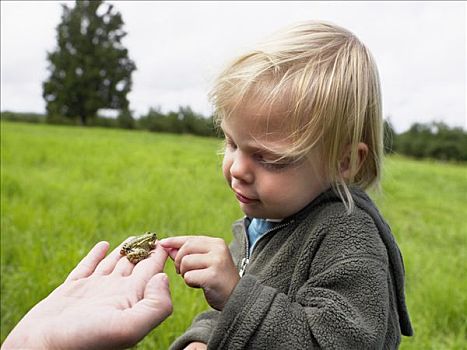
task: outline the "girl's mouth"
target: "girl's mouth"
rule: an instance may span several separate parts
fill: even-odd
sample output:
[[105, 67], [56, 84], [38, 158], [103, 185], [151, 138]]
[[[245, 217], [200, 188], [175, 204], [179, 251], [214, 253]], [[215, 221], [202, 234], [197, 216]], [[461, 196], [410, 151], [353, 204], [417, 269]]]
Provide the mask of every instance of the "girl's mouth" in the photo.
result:
[[236, 195], [237, 200], [245, 204], [249, 204], [254, 202], [258, 200], [257, 199], [253, 199], [245, 196], [237, 192], [235, 192], [235, 197]]

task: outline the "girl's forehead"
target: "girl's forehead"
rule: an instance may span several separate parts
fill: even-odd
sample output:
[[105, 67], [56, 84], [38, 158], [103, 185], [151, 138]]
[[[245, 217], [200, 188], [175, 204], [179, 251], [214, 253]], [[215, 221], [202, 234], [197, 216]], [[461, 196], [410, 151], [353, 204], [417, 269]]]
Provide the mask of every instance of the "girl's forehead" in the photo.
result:
[[280, 137], [282, 138], [290, 132], [288, 127], [286, 111], [278, 106], [264, 107], [257, 103], [246, 103], [243, 105], [238, 107], [230, 113], [228, 117], [221, 123], [225, 125], [227, 124], [231, 127], [237, 128], [239, 127], [246, 128], [254, 135], [261, 138]]
[[283, 119], [279, 116], [269, 114], [267, 115], [260, 113], [257, 109], [243, 108], [222, 121], [221, 126], [228, 138], [233, 140], [238, 145], [243, 148], [256, 151], [266, 152], [278, 155], [286, 154], [291, 145], [289, 134], [283, 127]]

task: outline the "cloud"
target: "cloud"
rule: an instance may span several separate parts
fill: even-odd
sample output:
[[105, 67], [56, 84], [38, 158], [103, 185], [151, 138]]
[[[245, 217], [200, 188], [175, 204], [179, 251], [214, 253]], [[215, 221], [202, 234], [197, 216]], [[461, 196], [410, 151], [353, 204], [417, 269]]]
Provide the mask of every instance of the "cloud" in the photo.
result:
[[[211, 111], [206, 94], [215, 76], [228, 61], [276, 30], [299, 21], [313, 19], [326, 20], [350, 29], [370, 48], [378, 64], [383, 88], [384, 113], [391, 116], [397, 131], [403, 131], [415, 122], [427, 122], [441, 119], [451, 125], [466, 127], [466, 30], [465, 26], [466, 6], [464, 2], [299, 2], [286, 1], [212, 2], [149, 2], [111, 1], [122, 14], [128, 36], [123, 40], [138, 68], [133, 77], [133, 90], [129, 96], [131, 109], [138, 114], [146, 113], [150, 106], [159, 106], [164, 110], [176, 109], [180, 105], [191, 105], [195, 111], [207, 114]], [[41, 84], [47, 75], [45, 53], [55, 47], [55, 28], [60, 21], [61, 7], [58, 2], [7, 2], [1, 1], [1, 51], [2, 93], [1, 109], [42, 112], [46, 108], [41, 96]]]

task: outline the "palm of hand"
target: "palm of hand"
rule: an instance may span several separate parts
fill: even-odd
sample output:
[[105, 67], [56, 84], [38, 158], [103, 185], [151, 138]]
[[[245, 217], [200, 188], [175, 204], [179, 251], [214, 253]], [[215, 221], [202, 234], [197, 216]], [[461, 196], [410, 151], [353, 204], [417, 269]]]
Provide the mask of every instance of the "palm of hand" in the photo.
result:
[[24, 329], [34, 329], [34, 334], [28, 334], [28, 337], [35, 337], [36, 345], [39, 338], [46, 348], [88, 349], [108, 349], [125, 348], [133, 345], [170, 314], [172, 309], [167, 277], [161, 273], [168, 254], [159, 246], [149, 258], [135, 265], [119, 255], [119, 246], [108, 257], [104, 258], [109, 245], [101, 241], [90, 252], [70, 274], [66, 281], [29, 312], [12, 333], [13, 340], [25, 333]]

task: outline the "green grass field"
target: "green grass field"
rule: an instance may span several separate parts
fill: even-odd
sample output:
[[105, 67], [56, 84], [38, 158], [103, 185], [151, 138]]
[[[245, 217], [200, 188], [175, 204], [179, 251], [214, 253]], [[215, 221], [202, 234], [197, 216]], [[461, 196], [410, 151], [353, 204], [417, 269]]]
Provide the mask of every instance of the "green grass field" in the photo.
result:
[[[1, 127], [1, 341], [25, 312], [63, 281], [67, 274], [89, 249], [99, 240], [109, 240], [114, 247], [128, 236], [152, 230], [163, 236], [187, 234], [202, 234], [222, 237], [230, 241], [230, 224], [242, 215], [220, 172], [221, 159], [217, 154], [221, 142], [215, 139], [107, 129], [50, 126], [2, 122]], [[407, 274], [407, 300], [416, 335], [403, 340], [401, 349], [466, 349], [466, 270], [465, 255], [467, 231], [467, 166], [408, 160], [400, 157], [391, 157], [386, 160], [382, 194], [373, 195], [395, 234], [404, 255]], [[174, 270], [170, 262], [165, 270], [169, 275], [175, 313], [138, 345], [137, 349], [165, 349], [188, 326], [195, 315], [207, 307], [201, 291], [186, 287]]]

